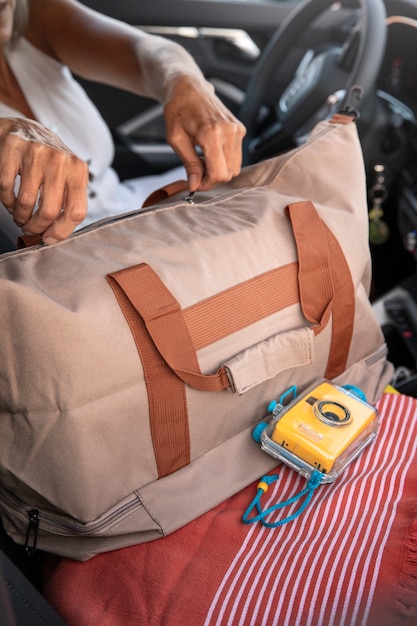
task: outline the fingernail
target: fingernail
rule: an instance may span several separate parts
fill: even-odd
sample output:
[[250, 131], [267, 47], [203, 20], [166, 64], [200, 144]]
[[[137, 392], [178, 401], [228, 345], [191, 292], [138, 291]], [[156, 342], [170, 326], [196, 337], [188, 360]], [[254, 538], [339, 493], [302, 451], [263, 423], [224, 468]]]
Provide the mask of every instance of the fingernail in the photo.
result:
[[46, 245], [52, 245], [58, 243], [58, 240], [54, 238], [50, 237], [45, 237], [47, 238], [43, 238], [43, 243]]
[[190, 174], [189, 179], [189, 190], [192, 191], [196, 191], [198, 187], [200, 180], [199, 176], [195, 174]]

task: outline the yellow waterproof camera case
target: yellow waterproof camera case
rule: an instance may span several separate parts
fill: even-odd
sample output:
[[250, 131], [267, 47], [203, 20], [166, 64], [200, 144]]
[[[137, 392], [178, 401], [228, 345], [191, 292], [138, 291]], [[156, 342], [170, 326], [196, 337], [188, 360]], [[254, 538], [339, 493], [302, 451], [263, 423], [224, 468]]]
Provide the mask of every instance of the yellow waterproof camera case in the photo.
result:
[[340, 474], [375, 438], [378, 426], [378, 414], [376, 408], [367, 403], [359, 389], [349, 387], [341, 387], [324, 380], [285, 406], [277, 402], [270, 410], [274, 416], [269, 424], [262, 423], [255, 429], [253, 436], [256, 441], [260, 442], [262, 449], [291, 467], [308, 479], [316, 469], [323, 474], [322, 483], [332, 483]]

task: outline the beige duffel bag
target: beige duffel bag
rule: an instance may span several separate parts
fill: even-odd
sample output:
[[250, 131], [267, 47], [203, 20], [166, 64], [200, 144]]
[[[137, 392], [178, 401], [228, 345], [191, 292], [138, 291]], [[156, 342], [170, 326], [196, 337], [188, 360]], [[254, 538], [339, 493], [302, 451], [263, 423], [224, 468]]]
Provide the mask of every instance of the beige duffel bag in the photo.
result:
[[322, 377], [360, 387], [373, 404], [391, 378], [384, 339], [368, 299], [371, 273], [364, 168], [355, 122], [340, 115], [319, 124], [306, 144], [285, 155], [244, 169], [239, 178], [208, 193], [197, 193], [192, 204], [183, 192], [139, 212], [91, 226], [56, 246], [28, 248], [0, 257], [1, 376], [0, 381], [0, 512], [8, 535], [31, 551], [36, 547], [83, 561], [96, 553], [158, 538], [186, 524], [276, 466], [277, 461], [263, 452], [250, 436], [255, 424], [265, 417], [267, 404], [293, 384], [301, 391]]

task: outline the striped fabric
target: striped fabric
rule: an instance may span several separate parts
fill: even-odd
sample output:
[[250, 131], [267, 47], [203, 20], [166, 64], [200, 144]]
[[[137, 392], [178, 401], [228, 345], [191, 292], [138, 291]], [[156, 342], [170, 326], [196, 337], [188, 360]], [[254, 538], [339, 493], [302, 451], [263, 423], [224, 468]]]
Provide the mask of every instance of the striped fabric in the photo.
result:
[[[382, 622], [369, 621], [383, 556], [404, 490], [406, 477], [412, 463], [417, 464], [417, 412], [415, 403], [404, 397], [385, 395], [379, 406], [383, 421], [377, 445], [372, 452], [364, 453], [354, 466], [330, 487], [323, 485], [315, 496], [315, 506], [300, 520], [277, 533], [265, 528], [251, 528], [242, 546], [225, 574], [209, 610], [205, 625], [246, 624], [265, 624], [315, 626], [374, 624], [380, 626]], [[305, 487], [305, 480], [290, 471], [284, 471], [280, 482], [275, 484], [266, 506], [287, 498]]]
[[[400, 395], [385, 394], [380, 401], [381, 426], [376, 440], [333, 484], [319, 486], [306, 512], [295, 521], [276, 529], [267, 529], [258, 524], [244, 525], [240, 518], [256, 492], [255, 483], [192, 523], [169, 536], [156, 541], [97, 556], [84, 564], [62, 559], [50, 577], [46, 587], [47, 596], [71, 626], [121, 626], [141, 624], [148, 626], [273, 626], [417, 626], [417, 400]], [[263, 497], [265, 506], [287, 499], [305, 487], [305, 480], [287, 467], [279, 467], [280, 478]]]

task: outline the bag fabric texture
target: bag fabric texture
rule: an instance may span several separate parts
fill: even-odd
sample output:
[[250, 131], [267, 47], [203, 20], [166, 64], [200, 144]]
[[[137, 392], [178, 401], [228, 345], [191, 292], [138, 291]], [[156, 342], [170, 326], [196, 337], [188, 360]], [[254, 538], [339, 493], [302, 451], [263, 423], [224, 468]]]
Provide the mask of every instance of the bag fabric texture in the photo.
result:
[[162, 537], [201, 515], [275, 467], [277, 461], [263, 452], [250, 436], [254, 426], [265, 416], [268, 403], [294, 384], [300, 391], [320, 379], [360, 386], [371, 403], [376, 402], [392, 375], [384, 339], [368, 298], [371, 274], [364, 165], [356, 127], [349, 116], [339, 115], [317, 125], [308, 142], [286, 154], [246, 168], [236, 179], [209, 192], [198, 192], [191, 202], [182, 192], [132, 214], [96, 223], [55, 246], [39, 246], [3, 255], [0, 260], [0, 322], [2, 326], [0, 380], [0, 510], [7, 533], [30, 552], [35, 547], [83, 561], [98, 553]]

